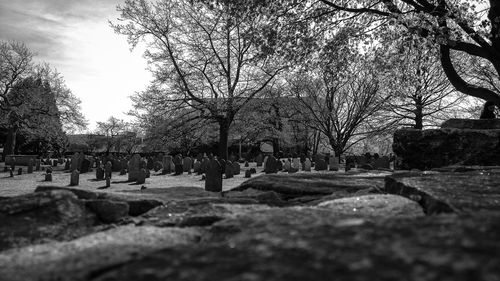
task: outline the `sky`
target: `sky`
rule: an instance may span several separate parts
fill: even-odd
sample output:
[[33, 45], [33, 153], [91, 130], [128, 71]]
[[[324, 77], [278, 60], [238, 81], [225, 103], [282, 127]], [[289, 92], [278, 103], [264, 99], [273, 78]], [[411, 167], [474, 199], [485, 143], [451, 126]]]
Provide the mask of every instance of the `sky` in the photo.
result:
[[125, 36], [116, 34], [109, 24], [109, 20], [116, 22], [120, 14], [116, 10], [117, 4], [123, 4], [123, 0], [0, 0], [0, 40], [9, 40], [22, 41], [36, 54], [35, 61], [48, 63], [55, 68], [64, 76], [66, 84], [81, 101], [81, 110], [89, 122], [89, 130], [94, 130], [98, 121], [105, 121], [111, 116], [130, 121], [132, 117], [126, 116], [126, 112], [133, 108], [129, 97], [138, 91], [144, 90], [151, 79], [151, 75], [146, 68], [146, 61], [142, 56], [143, 51], [138, 49], [131, 51]]

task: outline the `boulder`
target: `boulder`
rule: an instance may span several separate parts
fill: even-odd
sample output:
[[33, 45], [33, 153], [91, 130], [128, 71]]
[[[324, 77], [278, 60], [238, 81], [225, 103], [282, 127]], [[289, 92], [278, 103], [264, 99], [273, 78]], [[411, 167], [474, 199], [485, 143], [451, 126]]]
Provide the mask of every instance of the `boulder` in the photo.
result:
[[500, 165], [500, 130], [487, 130], [453, 129], [448, 128], [444, 129], [432, 129], [428, 130], [406, 129], [397, 130], [394, 134], [393, 150], [400, 160], [400, 169], [408, 170], [415, 169], [424, 170], [457, 164], [464, 165], [482, 165], [487, 166]]
[[0, 209], [0, 251], [13, 247], [22, 246], [41, 242], [48, 239], [59, 240], [66, 240], [89, 233], [97, 220], [95, 214], [86, 209], [84, 204], [71, 192], [63, 190], [50, 190], [13, 197], [1, 200]]
[[440, 128], [453, 128], [462, 129], [483, 130], [489, 130], [491, 129], [500, 130], [500, 119], [449, 119], [442, 124]]

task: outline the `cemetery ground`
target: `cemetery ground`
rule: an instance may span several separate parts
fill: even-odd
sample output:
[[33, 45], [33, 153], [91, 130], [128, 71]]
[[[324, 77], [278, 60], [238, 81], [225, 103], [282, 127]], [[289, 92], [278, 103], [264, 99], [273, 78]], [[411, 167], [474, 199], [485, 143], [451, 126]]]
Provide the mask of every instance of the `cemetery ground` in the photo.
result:
[[[55, 168], [52, 183], [44, 182], [43, 171], [11, 177], [6, 173], [0, 173], [0, 281], [24, 280], [331, 280], [500, 280], [500, 167], [454, 166], [423, 172], [417, 171], [357, 170], [346, 172], [310, 172], [266, 174], [253, 163], [233, 178], [224, 180], [222, 193], [205, 192], [201, 176], [184, 174], [180, 176], [151, 174], [144, 186], [125, 182], [128, 177], [113, 173], [111, 188], [103, 189], [105, 181], [94, 181], [95, 171], [80, 175], [80, 185], [69, 187], [70, 174]], [[244, 170], [258, 168], [251, 179], [244, 179]]]

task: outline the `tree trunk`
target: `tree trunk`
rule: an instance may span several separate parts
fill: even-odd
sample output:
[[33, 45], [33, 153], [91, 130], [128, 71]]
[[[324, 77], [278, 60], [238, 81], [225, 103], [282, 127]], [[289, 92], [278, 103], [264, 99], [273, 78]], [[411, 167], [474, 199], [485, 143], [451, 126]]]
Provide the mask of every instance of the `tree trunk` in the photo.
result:
[[230, 123], [226, 120], [223, 120], [219, 121], [219, 159], [223, 159], [227, 160], [228, 152], [228, 143], [229, 131]]
[[8, 132], [6, 142], [4, 146], [4, 150], [3, 152], [2, 159], [5, 159], [6, 156], [9, 155], [15, 154], [15, 150], [18, 127], [12, 127], [8, 129]]
[[415, 114], [415, 123], [414, 128], [417, 129], [422, 130], [423, 128], [423, 108], [422, 104], [421, 99], [416, 99], [415, 101], [415, 105], [416, 107], [414, 112]]

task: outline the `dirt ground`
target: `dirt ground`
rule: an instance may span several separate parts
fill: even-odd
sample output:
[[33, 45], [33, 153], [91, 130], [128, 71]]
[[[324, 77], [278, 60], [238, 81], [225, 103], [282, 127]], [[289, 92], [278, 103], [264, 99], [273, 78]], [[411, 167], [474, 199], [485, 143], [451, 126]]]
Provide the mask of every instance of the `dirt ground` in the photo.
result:
[[[42, 186], [46, 185], [63, 187], [69, 186], [70, 180], [70, 172], [63, 171], [64, 165], [53, 168], [53, 182], [45, 182], [45, 171], [35, 171], [31, 174], [27, 174], [27, 166], [16, 166], [14, 175], [11, 179], [9, 172], [4, 172], [4, 162], [0, 163], [0, 197], [14, 196], [33, 192], [37, 186]], [[121, 191], [126, 190], [138, 190], [143, 185], [147, 188], [166, 188], [182, 186], [199, 187], [204, 189], [205, 182], [201, 180], [201, 176], [194, 174], [189, 175], [185, 173], [179, 176], [167, 175], [161, 175], [160, 171], [157, 173], [151, 170], [151, 177], [146, 179], [146, 183], [139, 185], [135, 183], [126, 182], [129, 175], [124, 175], [120, 176], [118, 172], [112, 174], [111, 187], [106, 189], [107, 192]], [[95, 181], [96, 177], [95, 168], [93, 171], [85, 174], [80, 174], [79, 184], [78, 188], [91, 189], [91, 190], [105, 187], [105, 181]], [[262, 167], [256, 167], [256, 163], [251, 163], [249, 168], [242, 167], [240, 175], [235, 175], [234, 178], [223, 180], [223, 190], [228, 190], [239, 185], [247, 179], [244, 176], [244, 171], [253, 167], [257, 169], [257, 174], [251, 177], [262, 175]], [[23, 174], [18, 176], [17, 172], [18, 168], [23, 168]]]

